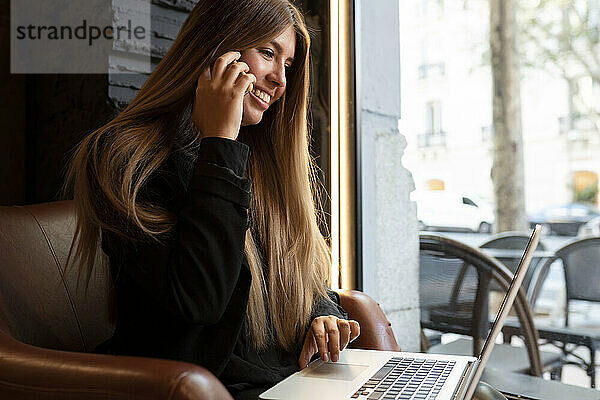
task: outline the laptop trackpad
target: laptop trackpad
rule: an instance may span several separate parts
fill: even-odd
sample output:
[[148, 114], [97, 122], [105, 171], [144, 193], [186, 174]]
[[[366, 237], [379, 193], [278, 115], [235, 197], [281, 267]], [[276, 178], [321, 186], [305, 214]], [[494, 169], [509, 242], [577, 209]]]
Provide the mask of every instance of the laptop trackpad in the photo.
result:
[[340, 380], [351, 381], [369, 367], [365, 365], [349, 364], [344, 364], [337, 362], [339, 363], [324, 363], [314, 368], [308, 369], [303, 375], [307, 377], [316, 378]]

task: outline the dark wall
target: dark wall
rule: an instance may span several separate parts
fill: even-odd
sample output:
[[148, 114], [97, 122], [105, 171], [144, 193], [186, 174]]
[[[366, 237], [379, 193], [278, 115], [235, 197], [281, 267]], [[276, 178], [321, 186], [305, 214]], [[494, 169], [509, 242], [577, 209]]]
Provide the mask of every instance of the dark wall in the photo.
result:
[[26, 144], [25, 127], [25, 76], [10, 75], [10, 0], [0, 0], [0, 51], [2, 55], [0, 61], [0, 204], [19, 204], [24, 202], [26, 197], [25, 172]]
[[108, 95], [108, 75], [10, 74], [10, 0], [0, 0], [0, 154], [0, 205], [35, 203], [63, 199], [61, 192], [65, 170], [70, 153], [78, 141], [88, 132], [99, 126], [110, 118], [114, 110]]
[[85, 135], [104, 123], [111, 117], [113, 109], [107, 97], [108, 82], [105, 75], [29, 75], [26, 79], [26, 182], [26, 203], [34, 203], [57, 200], [64, 198], [61, 190], [67, 165], [74, 147]]
[[[66, 197], [61, 192], [68, 160], [75, 145], [88, 133], [114, 117], [135, 95], [145, 80], [145, 75], [100, 74], [92, 75], [26, 75], [10, 74], [10, 0], [0, 0], [0, 51], [2, 55], [0, 73], [0, 205], [34, 203], [58, 200]], [[311, 91], [312, 111], [309, 123], [313, 128], [311, 148], [322, 172], [320, 177], [328, 188], [328, 183], [325, 179], [329, 170], [329, 126], [328, 122], [329, 86], [329, 58], [321, 55], [329, 53], [326, 26], [329, 13], [327, 1], [305, 0], [299, 4], [306, 12], [307, 20], [313, 31], [313, 85]], [[196, 2], [191, 0], [152, 0], [152, 47], [153, 63], [158, 63], [170, 46], [187, 14]]]

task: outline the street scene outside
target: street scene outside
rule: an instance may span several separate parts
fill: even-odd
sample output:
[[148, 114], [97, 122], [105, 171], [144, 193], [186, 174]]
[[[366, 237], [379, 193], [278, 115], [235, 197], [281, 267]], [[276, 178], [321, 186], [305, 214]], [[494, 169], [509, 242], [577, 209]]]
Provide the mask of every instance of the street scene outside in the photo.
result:
[[[435, 231], [477, 248], [495, 233], [509, 231], [524, 231], [539, 223], [543, 228], [543, 242], [549, 251], [555, 251], [568, 242], [592, 235], [600, 236], [600, 212], [598, 208], [598, 178], [600, 174], [600, 0], [406, 0], [401, 5], [401, 37], [402, 114], [398, 128], [408, 139], [403, 162], [413, 175], [416, 186], [411, 198], [416, 203], [419, 226], [423, 233]], [[552, 264], [535, 309], [560, 324], [565, 302], [565, 285], [561, 263]], [[600, 306], [589, 302], [575, 302], [570, 309], [571, 323], [583, 322], [600, 330]], [[565, 366], [561, 381], [589, 387], [590, 379], [581, 368]], [[600, 259], [588, 260], [600, 268]]]

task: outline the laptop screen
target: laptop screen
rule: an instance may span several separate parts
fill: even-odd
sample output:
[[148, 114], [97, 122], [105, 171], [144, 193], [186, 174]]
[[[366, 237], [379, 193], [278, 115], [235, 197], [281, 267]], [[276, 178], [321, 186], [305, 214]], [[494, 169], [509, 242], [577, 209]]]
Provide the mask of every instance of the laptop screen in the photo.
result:
[[513, 304], [530, 263], [534, 252], [538, 245], [541, 232], [541, 226], [537, 224], [531, 235], [516, 271], [506, 293], [486, 341], [479, 356], [479, 362], [469, 385], [465, 398], [469, 399], [473, 394], [493, 349], [495, 341], [503, 326], [506, 318]]

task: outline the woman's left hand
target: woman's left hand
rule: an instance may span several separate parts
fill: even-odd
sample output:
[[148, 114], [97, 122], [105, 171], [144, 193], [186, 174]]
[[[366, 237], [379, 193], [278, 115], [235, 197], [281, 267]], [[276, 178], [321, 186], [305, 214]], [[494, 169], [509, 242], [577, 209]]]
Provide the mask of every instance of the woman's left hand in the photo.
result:
[[313, 320], [306, 336], [302, 350], [299, 359], [299, 365], [301, 369], [305, 368], [314, 354], [318, 352], [321, 359], [325, 362], [329, 360], [328, 352], [331, 354], [331, 361], [336, 362], [339, 360], [339, 353], [353, 340], [360, 335], [360, 326], [358, 322], [353, 320], [344, 320], [332, 315], [318, 317]]

